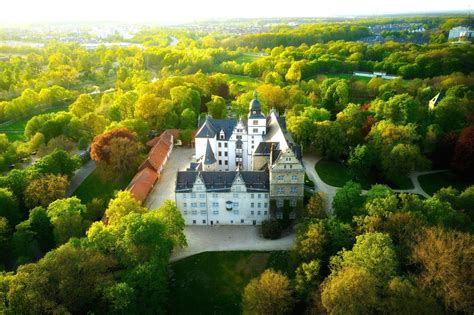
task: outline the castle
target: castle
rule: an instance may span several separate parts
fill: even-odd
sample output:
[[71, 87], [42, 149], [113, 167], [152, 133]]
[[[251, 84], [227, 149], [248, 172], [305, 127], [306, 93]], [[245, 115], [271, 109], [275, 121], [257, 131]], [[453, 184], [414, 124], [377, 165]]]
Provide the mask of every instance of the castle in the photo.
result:
[[[182, 212], [186, 224], [208, 225], [225, 224], [259, 224], [272, 216], [281, 218], [285, 207], [292, 209], [304, 198], [304, 168], [301, 161], [302, 157], [300, 146], [296, 145], [286, 128], [285, 117], [281, 117], [272, 109], [267, 117], [262, 112], [261, 105], [256, 94], [253, 99], [250, 103], [247, 120], [239, 119], [214, 119], [208, 115], [200, 124], [195, 139], [195, 162], [185, 171], [179, 171], [176, 178], [175, 195], [177, 206]], [[295, 216], [293, 211], [289, 216]]]

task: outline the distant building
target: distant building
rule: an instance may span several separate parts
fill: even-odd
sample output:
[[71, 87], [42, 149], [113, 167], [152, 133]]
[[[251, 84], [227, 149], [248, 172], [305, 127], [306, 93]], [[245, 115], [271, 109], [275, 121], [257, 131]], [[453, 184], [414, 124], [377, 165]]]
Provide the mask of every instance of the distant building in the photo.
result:
[[356, 71], [352, 73], [355, 76], [368, 77], [372, 78], [376, 77], [385, 79], [390, 80], [400, 78], [400, 76], [390, 75], [389, 76], [386, 72], [376, 71], [375, 71], [371, 73], [369, 72]]
[[434, 109], [442, 99], [443, 97], [440, 92], [432, 98], [429, 102], [429, 109], [430, 111], [434, 110]]
[[301, 162], [302, 156], [299, 146], [295, 144], [287, 130], [285, 118], [278, 115], [273, 109], [267, 117], [262, 112], [260, 103], [256, 96], [250, 103], [247, 119], [214, 119], [209, 116], [200, 124], [195, 138], [196, 162], [191, 164], [188, 170], [178, 172], [176, 181], [175, 194], [176, 202], [184, 217], [186, 224], [211, 225], [222, 224], [259, 224], [272, 215], [279, 217], [283, 217], [283, 209], [290, 209], [289, 217], [294, 217], [294, 210], [304, 196], [304, 168]]
[[449, 33], [449, 39], [456, 40], [472, 40], [474, 37], [474, 30], [473, 30], [469, 27], [463, 26], [459, 26], [451, 29]]

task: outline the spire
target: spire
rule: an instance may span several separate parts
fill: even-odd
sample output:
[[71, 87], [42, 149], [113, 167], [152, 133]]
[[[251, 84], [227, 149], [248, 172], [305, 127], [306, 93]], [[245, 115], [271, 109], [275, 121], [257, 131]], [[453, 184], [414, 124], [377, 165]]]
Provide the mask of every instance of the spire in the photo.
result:
[[209, 139], [207, 139], [207, 144], [203, 162], [205, 165], [209, 165], [213, 164], [217, 161], [214, 154], [210, 144]]
[[249, 116], [261, 116], [261, 105], [258, 99], [258, 95], [256, 90], [254, 90], [253, 98], [250, 103], [249, 106]]

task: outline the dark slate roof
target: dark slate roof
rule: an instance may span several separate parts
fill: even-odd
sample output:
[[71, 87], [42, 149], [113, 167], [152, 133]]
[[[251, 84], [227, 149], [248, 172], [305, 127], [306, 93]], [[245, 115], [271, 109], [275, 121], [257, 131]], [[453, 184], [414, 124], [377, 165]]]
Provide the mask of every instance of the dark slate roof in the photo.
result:
[[255, 151], [255, 155], [262, 155], [269, 156], [271, 152], [272, 147], [274, 147], [274, 149], [278, 148], [278, 143], [276, 142], [260, 142]]
[[274, 164], [277, 160], [280, 155], [281, 151], [282, 150], [273, 150], [272, 153], [271, 160], [271, 164]]
[[223, 130], [225, 134], [225, 140], [229, 140], [235, 127], [237, 124], [237, 119], [214, 119], [208, 115], [206, 120], [200, 124], [198, 132], [196, 135], [196, 138], [213, 138]]
[[201, 175], [207, 190], [207, 191], [224, 192], [229, 192], [233, 182], [238, 174], [241, 175], [248, 191], [260, 191], [269, 192], [269, 176], [267, 171], [231, 171], [227, 172], [221, 171], [205, 171], [201, 172], [193, 171], [179, 171], [177, 174], [176, 184], [175, 188], [176, 192], [187, 192], [191, 191], [198, 175]]
[[296, 157], [299, 161], [302, 161], [302, 154], [301, 147], [298, 145], [294, 143], [291, 143], [289, 144]]
[[186, 169], [189, 171], [196, 171], [200, 169], [200, 165], [201, 165], [200, 163], [196, 163], [192, 162], [192, 164], [191, 162], [189, 168]]
[[203, 162], [205, 165], [209, 165], [213, 164], [217, 161], [214, 154], [210, 144], [209, 140], [207, 140], [207, 144], [205, 153]]

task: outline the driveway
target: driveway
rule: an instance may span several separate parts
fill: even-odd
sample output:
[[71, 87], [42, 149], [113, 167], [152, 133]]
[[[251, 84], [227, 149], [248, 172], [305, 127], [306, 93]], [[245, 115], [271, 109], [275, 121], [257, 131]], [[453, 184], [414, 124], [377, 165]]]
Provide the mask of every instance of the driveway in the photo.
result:
[[309, 179], [315, 183], [315, 191], [317, 192], [319, 191], [324, 193], [326, 201], [327, 209], [328, 214], [332, 214], [332, 201], [337, 191], [338, 187], [331, 186], [325, 183], [319, 176], [315, 169], [316, 164], [322, 158], [312, 155], [307, 155], [303, 157], [303, 164], [305, 168], [306, 173]]
[[246, 250], [263, 251], [286, 250], [291, 249], [295, 239], [295, 232], [276, 240], [268, 240], [263, 238], [260, 234], [260, 227], [256, 226], [241, 226], [223, 225], [221, 226], [185, 226], [185, 233], [188, 245], [186, 248], [175, 250], [172, 255], [170, 261], [173, 262], [199, 253], [213, 251], [241, 251]]
[[145, 203], [146, 207], [153, 209], [160, 207], [163, 202], [168, 199], [175, 200], [174, 192], [177, 173], [178, 170], [182, 171], [188, 168], [192, 160], [192, 156], [194, 153], [194, 149], [187, 147], [174, 147], [172, 152], [165, 166], [160, 178], [149, 195]]

